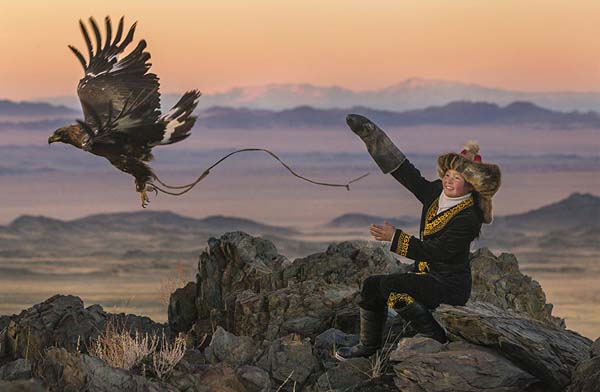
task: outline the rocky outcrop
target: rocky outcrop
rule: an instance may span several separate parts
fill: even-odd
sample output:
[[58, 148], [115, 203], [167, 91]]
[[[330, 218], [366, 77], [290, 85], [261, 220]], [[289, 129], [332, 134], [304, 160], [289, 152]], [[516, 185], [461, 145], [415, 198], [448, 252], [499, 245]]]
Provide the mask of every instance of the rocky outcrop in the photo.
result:
[[561, 390], [570, 384], [572, 371], [579, 362], [588, 358], [592, 341], [576, 333], [526, 317], [516, 312], [502, 310], [494, 305], [487, 303], [474, 302], [464, 307], [455, 307], [448, 305], [442, 305], [436, 310], [436, 315], [450, 333], [472, 343], [490, 348], [499, 353], [543, 381], [549, 389]]
[[444, 345], [430, 339], [415, 336], [410, 327], [390, 310], [386, 332], [386, 345], [375, 357], [338, 362], [332, 355], [336, 347], [355, 344], [358, 339], [358, 299], [361, 282], [369, 275], [408, 271], [412, 266], [400, 263], [387, 249], [358, 242], [345, 242], [330, 245], [326, 251], [292, 261], [279, 254], [271, 242], [235, 231], [210, 240], [198, 263], [197, 280], [174, 292], [169, 305], [169, 325], [172, 332], [187, 332], [188, 349], [171, 376], [162, 383], [155, 380], [155, 373], [136, 366], [130, 371], [113, 369], [98, 359], [85, 354], [86, 342], [95, 337], [110, 320], [140, 331], [159, 331], [167, 327], [142, 317], [106, 314], [98, 304], [85, 308], [78, 297], [57, 296], [7, 319], [0, 319], [0, 326], [5, 325], [4, 341], [0, 329], [0, 344], [7, 349], [4, 358], [0, 355], [0, 375], [4, 383], [23, 382], [32, 375], [37, 380], [52, 390], [228, 391], [356, 391], [488, 391], [553, 390], [590, 391], [598, 385], [600, 341], [595, 343], [565, 328], [562, 320], [554, 317], [539, 284], [519, 272], [517, 258], [508, 254], [496, 256], [483, 248], [472, 255], [473, 286], [472, 299], [465, 307], [440, 306], [433, 314], [448, 331], [451, 342]]
[[56, 295], [43, 302], [32, 307], [11, 318], [6, 330], [6, 354], [13, 359], [24, 358], [37, 360], [43, 357], [44, 349], [51, 346], [62, 347], [70, 351], [86, 352], [86, 345], [102, 331], [107, 322], [111, 322], [118, 326], [143, 333], [163, 330], [166, 326], [154, 322], [147, 317], [121, 314], [111, 314], [104, 312], [101, 306], [95, 304], [85, 309], [82, 301], [79, 297]]
[[552, 305], [547, 303], [544, 293], [539, 283], [528, 276], [522, 274], [519, 270], [518, 262], [515, 255], [504, 253], [497, 257], [486, 248], [481, 248], [472, 255], [471, 260], [473, 283], [471, 301], [491, 303], [504, 310], [511, 310], [523, 313], [530, 317], [548, 324], [565, 327], [564, 319], [552, 316]]

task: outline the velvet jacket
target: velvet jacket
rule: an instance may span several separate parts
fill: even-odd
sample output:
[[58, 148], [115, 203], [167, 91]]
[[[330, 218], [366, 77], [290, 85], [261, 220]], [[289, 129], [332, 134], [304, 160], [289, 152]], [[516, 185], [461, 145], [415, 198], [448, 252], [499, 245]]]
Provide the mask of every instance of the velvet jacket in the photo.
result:
[[414, 266], [414, 272], [420, 274], [429, 273], [444, 286], [457, 296], [453, 302], [466, 302], [470, 294], [471, 286], [471, 278], [469, 256], [471, 242], [479, 235], [482, 223], [482, 217], [477, 202], [477, 196], [474, 192], [472, 197], [447, 210], [437, 214], [439, 197], [442, 191], [442, 180], [427, 181], [407, 158], [391, 175], [408, 189], [423, 205], [421, 216], [419, 237], [414, 236], [400, 229], [396, 230], [391, 246], [391, 251], [415, 261]]

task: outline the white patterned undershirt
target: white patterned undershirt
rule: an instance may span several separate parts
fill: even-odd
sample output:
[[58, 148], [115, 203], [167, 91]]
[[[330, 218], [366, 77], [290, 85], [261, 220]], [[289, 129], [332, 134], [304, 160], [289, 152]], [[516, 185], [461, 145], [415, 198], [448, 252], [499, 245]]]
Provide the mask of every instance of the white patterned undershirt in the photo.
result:
[[461, 202], [471, 197], [471, 193], [458, 197], [452, 198], [446, 196], [442, 190], [439, 200], [438, 209], [436, 214], [440, 214], [440, 213], [449, 209], [455, 206]]

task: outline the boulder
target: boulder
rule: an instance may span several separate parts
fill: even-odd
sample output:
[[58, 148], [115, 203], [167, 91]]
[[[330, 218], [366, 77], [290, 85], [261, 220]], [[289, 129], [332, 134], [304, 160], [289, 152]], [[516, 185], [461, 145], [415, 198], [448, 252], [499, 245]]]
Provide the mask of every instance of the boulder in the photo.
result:
[[147, 317], [122, 314], [111, 314], [104, 312], [101, 306], [95, 304], [85, 309], [82, 301], [79, 297], [71, 296], [56, 295], [43, 302], [23, 311], [18, 315], [12, 317], [7, 328], [7, 352], [13, 358], [30, 358], [36, 360], [42, 357], [45, 348], [52, 346], [61, 347], [73, 352], [86, 352], [86, 347], [104, 328], [107, 322], [111, 322], [115, 325], [133, 331], [153, 333], [165, 329], [165, 325], [156, 323]]
[[488, 347], [496, 351], [539, 379], [544, 382], [548, 390], [562, 390], [570, 384], [571, 373], [576, 365], [582, 360], [587, 359], [592, 341], [572, 331], [527, 317], [522, 314], [501, 309], [494, 305], [487, 303], [474, 302], [464, 307], [456, 307], [448, 305], [441, 305], [436, 312], [436, 317], [440, 319], [449, 333], [475, 344]]
[[403, 339], [397, 350], [390, 354], [390, 360], [393, 364], [395, 375], [395, 386], [402, 391], [497, 391], [522, 391], [538, 381], [535, 377], [514, 365], [502, 356], [488, 349], [466, 343], [442, 345], [435, 341], [428, 342], [428, 338], [417, 337]]
[[333, 352], [334, 348], [341, 347], [350, 347], [358, 344], [359, 340], [358, 335], [352, 334], [347, 334], [339, 330], [334, 328], [330, 328], [320, 334], [315, 338], [314, 345], [315, 349], [325, 350], [326, 351]]
[[320, 376], [317, 381], [314, 390], [319, 391], [338, 391], [351, 390], [355, 386], [369, 380], [372, 373], [372, 362], [366, 358], [352, 358], [342, 362], [339, 362], [336, 366]]
[[259, 346], [252, 338], [245, 336], [238, 337], [226, 331], [221, 327], [217, 327], [210, 344], [205, 351], [205, 356], [210, 363], [214, 364], [218, 362], [225, 362], [236, 367], [248, 364], [253, 361], [259, 352]]
[[186, 332], [190, 330], [194, 324], [197, 318], [197, 312], [195, 300], [196, 298], [196, 282], [189, 282], [185, 287], [177, 289], [171, 294], [168, 309], [168, 321], [170, 329], [173, 333]]
[[[224, 362], [213, 366], [211, 366], [202, 373], [194, 375], [195, 383], [197, 386], [198, 384], [208, 386], [207, 391], [214, 392], [247, 392], [248, 390], [240, 378], [234, 367]], [[203, 391], [203, 389], [198, 389], [199, 391]]]
[[269, 373], [272, 379], [276, 381], [274, 387], [279, 387], [285, 383], [282, 389], [288, 391], [297, 390], [301, 390], [311, 375], [319, 369], [319, 365], [312, 351], [312, 347], [308, 339], [303, 339], [298, 335], [292, 334], [270, 342], [265, 342], [264, 353], [256, 365]]
[[0, 367], [0, 380], [10, 381], [17, 380], [26, 380], [32, 378], [32, 366], [31, 362], [25, 359], [18, 359]]
[[96, 391], [100, 392], [139, 391], [162, 392], [175, 391], [174, 387], [164, 384], [152, 382], [141, 376], [133, 375], [129, 372], [122, 369], [113, 368], [97, 358], [82, 354], [73, 354], [62, 348], [53, 347], [48, 350], [36, 370], [36, 375], [42, 378], [52, 391]]
[[520, 272], [517, 259], [513, 254], [503, 253], [497, 257], [486, 248], [481, 248], [472, 254], [471, 261], [473, 283], [470, 301], [487, 302], [505, 310], [512, 310], [526, 314], [530, 317], [548, 324], [565, 327], [565, 323], [563, 319], [551, 315], [553, 305], [546, 303], [545, 295], [539, 283]]
[[268, 392], [272, 390], [271, 380], [268, 373], [264, 370], [255, 366], [246, 365], [239, 367], [236, 371], [237, 375], [239, 379], [246, 388], [247, 392]]

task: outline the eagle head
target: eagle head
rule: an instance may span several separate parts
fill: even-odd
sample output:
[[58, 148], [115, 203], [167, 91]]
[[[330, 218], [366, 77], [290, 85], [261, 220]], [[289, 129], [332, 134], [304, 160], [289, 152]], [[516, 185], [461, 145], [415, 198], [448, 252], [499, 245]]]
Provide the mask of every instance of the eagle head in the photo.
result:
[[60, 142], [70, 144], [81, 149], [84, 136], [80, 126], [77, 124], [72, 124], [55, 130], [53, 134], [48, 138], [48, 144], [51, 144], [55, 142]]

